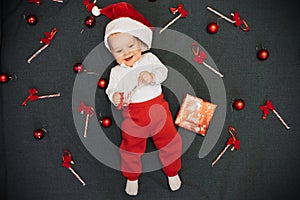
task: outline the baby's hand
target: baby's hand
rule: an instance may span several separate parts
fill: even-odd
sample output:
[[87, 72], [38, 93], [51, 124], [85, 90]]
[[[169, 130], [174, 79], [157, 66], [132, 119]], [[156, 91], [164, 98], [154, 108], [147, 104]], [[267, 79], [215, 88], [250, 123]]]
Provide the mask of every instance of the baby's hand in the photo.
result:
[[138, 80], [138, 84], [140, 85], [144, 83], [145, 84], [149, 84], [153, 82], [154, 82], [155, 75], [154, 74], [147, 71], [142, 71], [139, 76]]
[[113, 95], [112, 99], [114, 104], [117, 105], [119, 105], [120, 104], [122, 100], [122, 96], [120, 92], [115, 92]]

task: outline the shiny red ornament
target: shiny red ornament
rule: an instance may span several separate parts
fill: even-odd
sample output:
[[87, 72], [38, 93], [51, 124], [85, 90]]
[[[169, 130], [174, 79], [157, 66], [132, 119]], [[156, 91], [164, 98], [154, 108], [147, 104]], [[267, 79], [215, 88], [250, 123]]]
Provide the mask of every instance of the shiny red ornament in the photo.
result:
[[107, 80], [103, 78], [100, 78], [98, 82], [98, 87], [102, 89], [106, 88], [107, 86]]
[[29, 14], [26, 18], [27, 23], [30, 25], [36, 25], [38, 21], [38, 19], [35, 15], [31, 14]]
[[90, 16], [86, 17], [85, 21], [85, 25], [89, 28], [91, 28], [95, 26], [96, 22], [95, 18], [93, 16]]
[[80, 73], [84, 71], [84, 67], [83, 67], [82, 63], [77, 63], [73, 66], [73, 70], [77, 73]]
[[45, 135], [47, 131], [45, 130], [47, 129], [42, 128], [40, 129], [36, 129], [34, 132], [34, 138], [38, 140], [44, 139], [43, 138]]
[[242, 110], [245, 106], [245, 102], [241, 99], [237, 99], [233, 101], [233, 105], [232, 105], [234, 109], [238, 110]]
[[265, 60], [269, 57], [269, 53], [266, 49], [262, 49], [258, 51], [257, 54], [257, 58], [261, 60]]
[[100, 122], [102, 126], [106, 128], [110, 126], [111, 126], [112, 122], [111, 118], [107, 117], [103, 117]]
[[215, 34], [218, 30], [218, 24], [214, 22], [212, 22], [208, 24], [207, 27], [207, 31], [211, 34]]
[[0, 73], [0, 83], [6, 83], [11, 79], [9, 75], [6, 73]]

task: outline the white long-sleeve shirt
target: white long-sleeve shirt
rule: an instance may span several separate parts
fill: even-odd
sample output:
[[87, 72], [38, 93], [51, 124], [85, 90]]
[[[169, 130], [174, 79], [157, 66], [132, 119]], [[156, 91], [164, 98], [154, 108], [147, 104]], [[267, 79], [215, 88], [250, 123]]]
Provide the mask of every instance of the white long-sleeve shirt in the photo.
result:
[[146, 53], [141, 56], [141, 59], [138, 61], [131, 67], [126, 66], [121, 64], [113, 67], [110, 73], [110, 77], [108, 86], [106, 92], [111, 102], [113, 102], [112, 97], [115, 92], [124, 92], [124, 97], [126, 97], [129, 92], [136, 86], [138, 85], [138, 80], [139, 74], [143, 71], [147, 71], [155, 74], [154, 84], [141, 85], [133, 92], [130, 99], [132, 103], [143, 102], [154, 98], [160, 95], [162, 91], [161, 84], [167, 77], [168, 70], [154, 54], [150, 53]]

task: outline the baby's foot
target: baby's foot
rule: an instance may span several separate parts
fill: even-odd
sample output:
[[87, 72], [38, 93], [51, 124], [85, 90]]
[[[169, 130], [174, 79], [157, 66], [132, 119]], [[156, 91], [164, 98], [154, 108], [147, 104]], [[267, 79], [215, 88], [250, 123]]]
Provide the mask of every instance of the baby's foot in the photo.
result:
[[181, 181], [179, 176], [177, 173], [177, 175], [172, 177], [168, 177], [168, 182], [170, 187], [172, 191], [176, 191], [176, 190], [180, 189], [181, 185]]
[[137, 195], [138, 191], [138, 180], [133, 181], [127, 180], [126, 186], [125, 190], [127, 194], [133, 196]]

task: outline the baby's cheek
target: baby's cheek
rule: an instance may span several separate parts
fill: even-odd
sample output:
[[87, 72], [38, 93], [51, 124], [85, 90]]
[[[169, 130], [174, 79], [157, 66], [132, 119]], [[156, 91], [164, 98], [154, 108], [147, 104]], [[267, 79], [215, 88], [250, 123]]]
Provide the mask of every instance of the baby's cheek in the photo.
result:
[[123, 59], [119, 57], [114, 59], [116, 60], [116, 61], [120, 66], [123, 62]]

